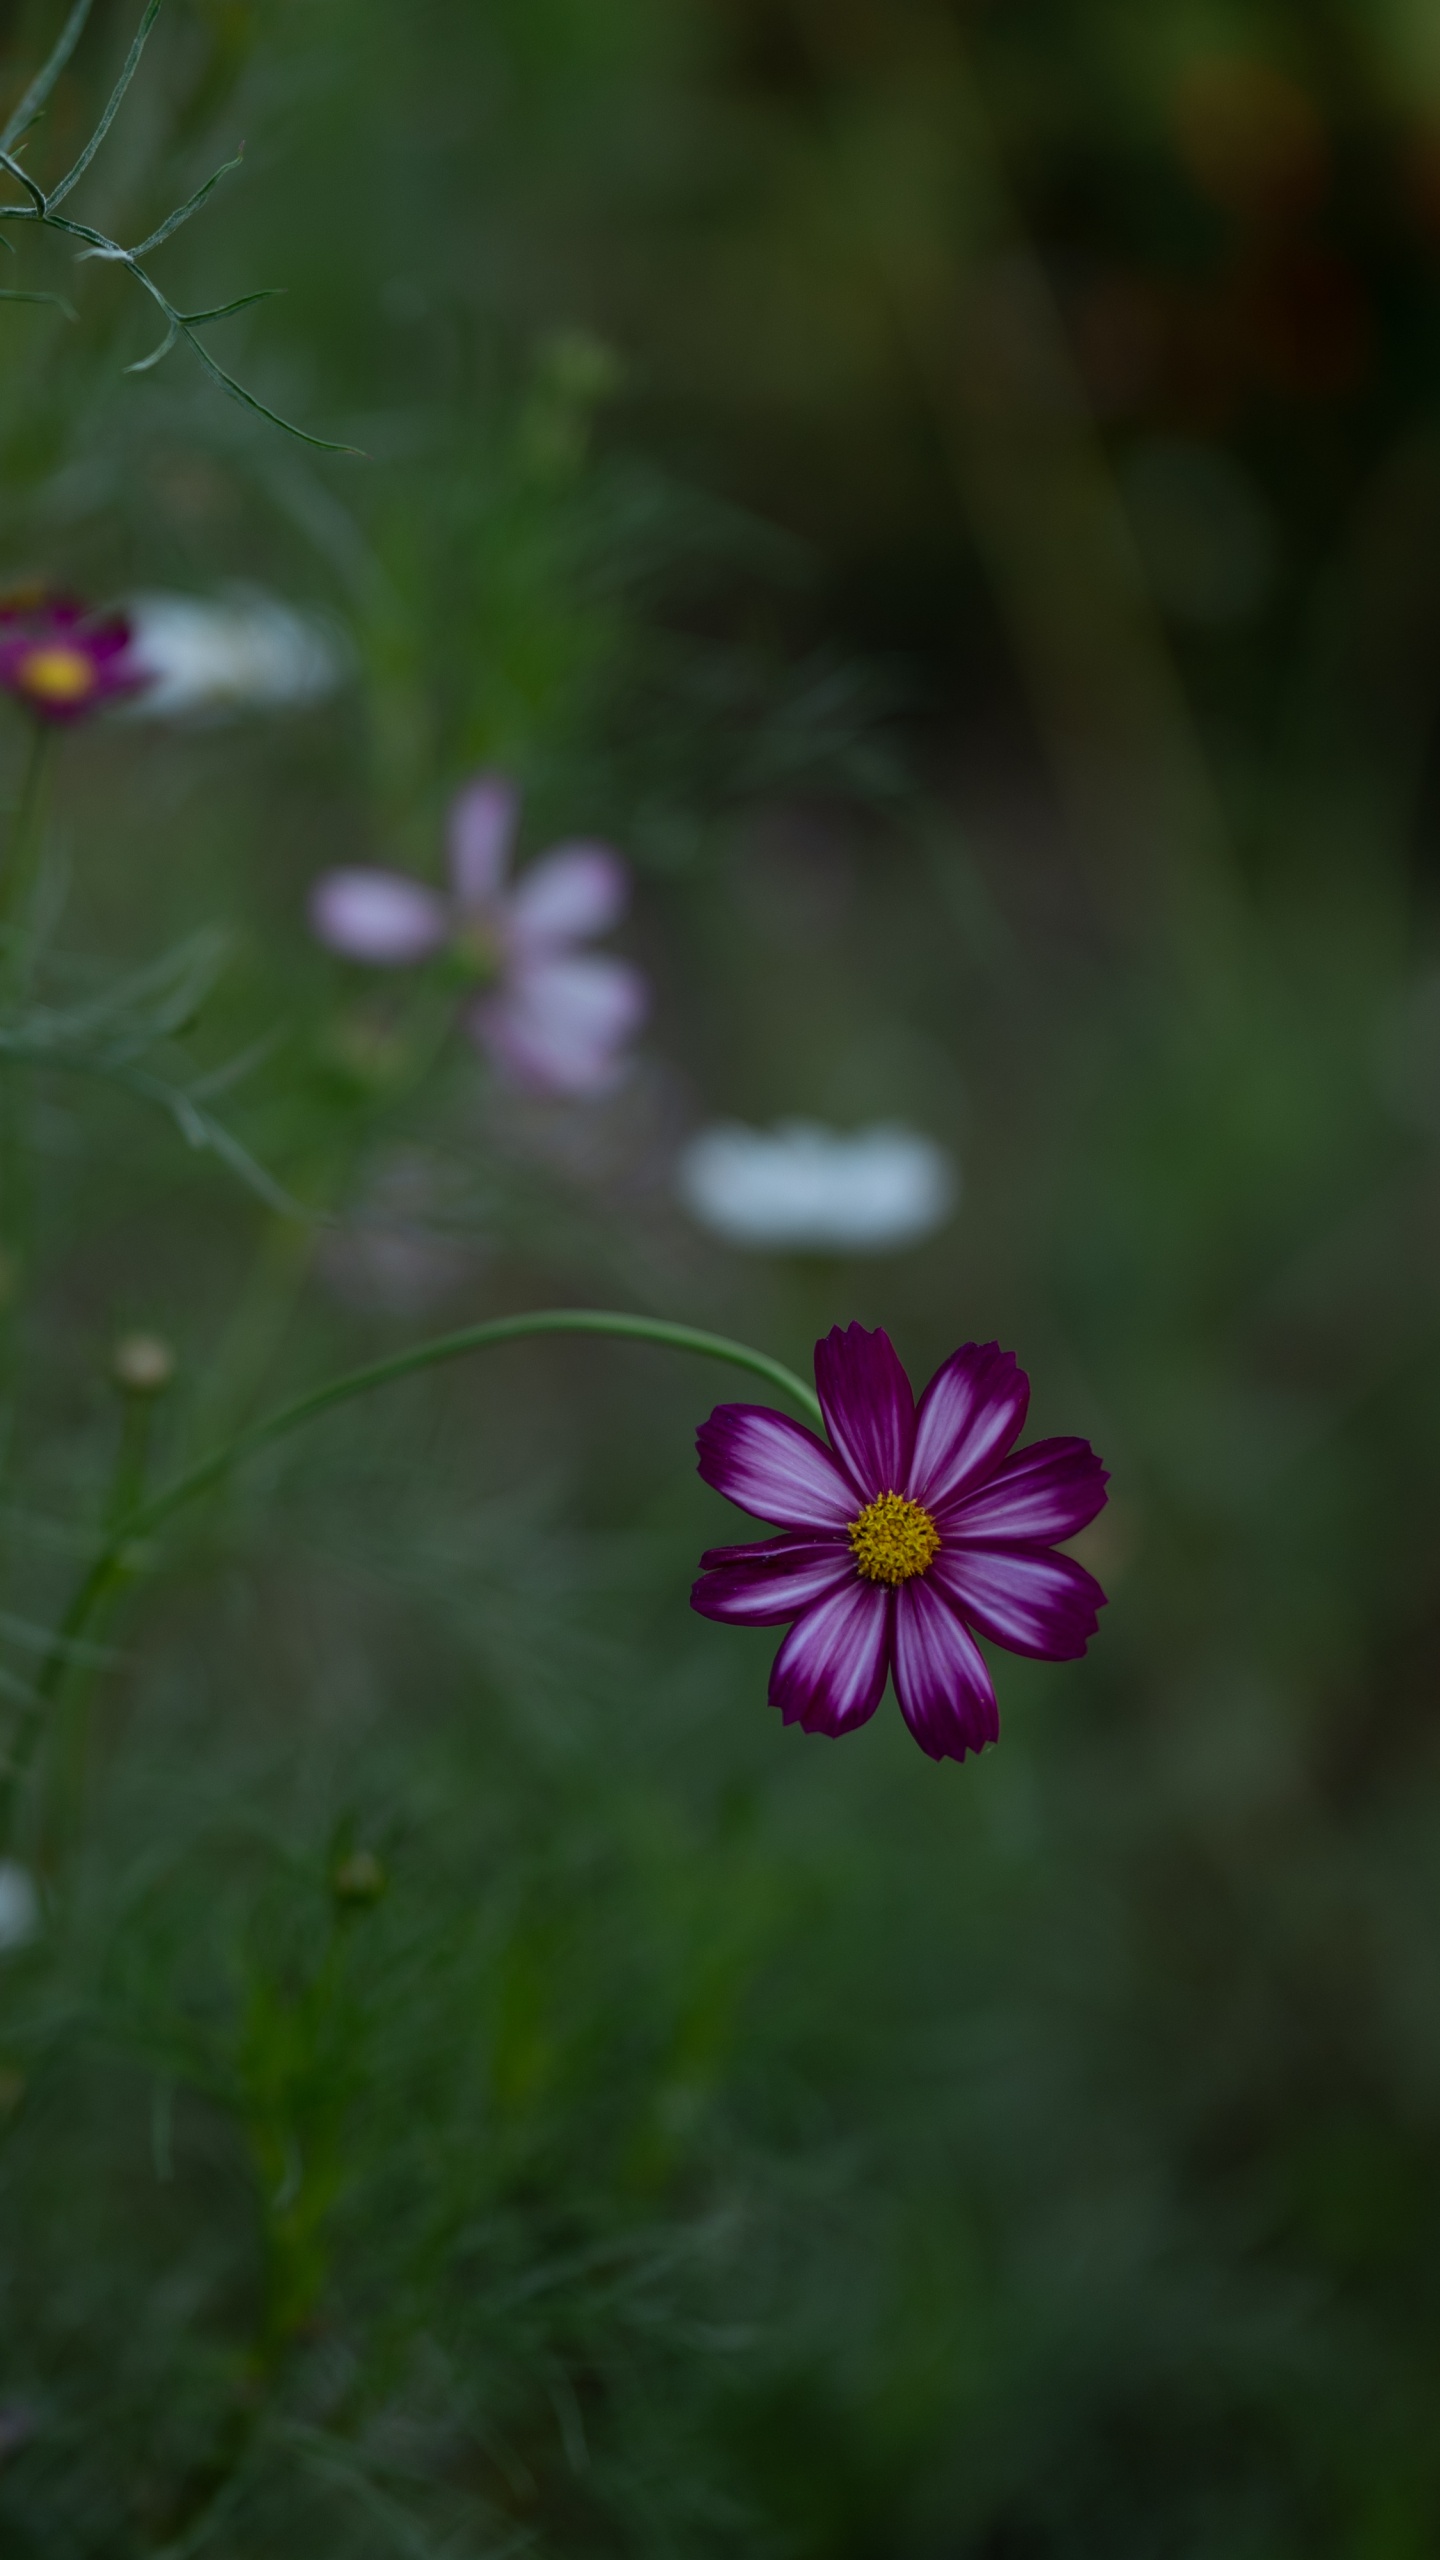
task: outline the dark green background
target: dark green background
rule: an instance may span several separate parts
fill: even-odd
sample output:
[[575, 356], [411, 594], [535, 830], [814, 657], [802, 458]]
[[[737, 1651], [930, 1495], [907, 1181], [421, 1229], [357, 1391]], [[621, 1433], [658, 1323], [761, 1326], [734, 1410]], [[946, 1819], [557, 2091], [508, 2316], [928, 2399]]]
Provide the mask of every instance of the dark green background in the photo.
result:
[[[356, 672], [324, 711], [177, 736], [139, 727], [78, 737], [56, 792], [69, 954], [113, 971], [214, 920], [233, 931], [232, 967], [190, 1044], [202, 1062], [275, 1034], [231, 1118], [278, 1178], [347, 1225], [317, 1248], [117, 1093], [48, 1087], [41, 1121], [43, 1257], [6, 1518], [13, 1625], [47, 1617], [110, 1465], [112, 1334], [142, 1321], [179, 1345], [168, 1460], [304, 1381], [441, 1324], [536, 1301], [627, 1303], [744, 1333], [798, 1364], [831, 1321], [885, 1323], [918, 1380], [965, 1337], [1011, 1344], [1034, 1378], [1033, 1428], [1092, 1435], [1114, 1479], [1087, 1553], [1113, 1601], [1083, 1666], [999, 1662], [1003, 1741], [977, 1765], [932, 1767], [889, 1707], [843, 1747], [784, 1732], [763, 1701], [770, 1642], [692, 1618], [687, 1582], [725, 1513], [693, 1478], [690, 1433], [725, 1381], [648, 1351], [546, 1343], [351, 1408], [176, 1535], [110, 1635], [87, 1785], [38, 1945], [0, 1976], [0, 2541], [28, 2559], [731, 2552], [868, 2560], [1424, 2560], [1440, 2543], [1440, 1755], [1436, 1719], [1440, 984], [1434, 942], [1440, 563], [1440, 41], [1422, 0], [1157, 9], [1134, 0], [173, 0], [78, 209], [136, 238], [245, 137], [246, 166], [156, 263], [182, 300], [289, 288], [214, 342], [260, 396], [363, 457], [316, 455], [219, 399], [184, 356], [127, 380], [152, 323], [121, 277], [24, 238], [13, 279], [72, 292], [80, 317], [5, 312], [0, 497], [5, 562], [103, 594], [249, 578], [338, 618]], [[434, 873], [447, 794], [491, 757], [527, 782], [527, 845], [604, 832], [637, 866], [629, 945], [659, 990], [638, 1077], [590, 1114], [506, 1103], [458, 1043], [416, 1084], [427, 998], [381, 1004], [307, 943], [305, 889], [327, 862], [383, 859]], [[703, 1116], [907, 1118], [953, 1147], [966, 1177], [959, 1219], [921, 1251], [849, 1267], [743, 1262], [686, 1229], [668, 1188], [678, 1138]], [[400, 1183], [407, 1219], [450, 1254], [424, 1303], [378, 1305], [353, 1228]], [[53, 172], [79, 147], [131, 30], [105, 0], [30, 156]], [[356, 1841], [385, 1860], [385, 1899], [332, 1923], [327, 1875]], [[12, 92], [54, 31], [36, 5], [5, 13]]]

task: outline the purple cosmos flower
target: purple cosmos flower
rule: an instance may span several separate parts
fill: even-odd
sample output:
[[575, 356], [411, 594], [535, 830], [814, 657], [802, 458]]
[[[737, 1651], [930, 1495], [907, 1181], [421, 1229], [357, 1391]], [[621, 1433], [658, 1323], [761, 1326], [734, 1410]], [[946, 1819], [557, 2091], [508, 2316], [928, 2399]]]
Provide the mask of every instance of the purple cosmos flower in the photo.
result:
[[134, 653], [132, 626], [124, 614], [98, 615], [77, 599], [36, 586], [0, 595], [0, 684], [42, 722], [68, 724], [87, 717], [103, 703], [139, 692], [149, 679]]
[[504, 778], [485, 774], [460, 792], [449, 813], [449, 895], [405, 875], [377, 868], [338, 869], [321, 876], [312, 892], [312, 928], [328, 948], [374, 966], [407, 966], [446, 950], [483, 989], [466, 1003], [465, 1026], [514, 1082], [542, 1092], [587, 1097], [607, 1090], [621, 1072], [621, 1052], [648, 1010], [648, 988], [641, 972], [616, 957], [578, 948], [617, 923], [629, 898], [626, 866], [610, 848], [586, 841], [561, 845], [531, 864], [515, 881], [508, 878], [519, 796]]
[[1029, 1381], [999, 1345], [964, 1344], [937, 1372], [918, 1403], [887, 1334], [853, 1324], [816, 1344], [816, 1383], [832, 1449], [787, 1415], [757, 1406], [721, 1405], [698, 1431], [699, 1470], [704, 1480], [744, 1509], [778, 1524], [780, 1534], [758, 1543], [706, 1552], [691, 1601], [704, 1616], [741, 1625], [793, 1624], [775, 1659], [768, 1694], [787, 1722], [838, 1737], [872, 1716], [891, 1672], [902, 1712], [920, 1746], [934, 1759], [961, 1758], [998, 1737], [998, 1704], [976, 1633], [1016, 1653], [1057, 1661], [1083, 1655], [1106, 1596], [1089, 1572], [1054, 1548], [1088, 1523], [1104, 1505], [1106, 1473], [1086, 1440], [1057, 1437], [1014, 1451], [1028, 1405]]

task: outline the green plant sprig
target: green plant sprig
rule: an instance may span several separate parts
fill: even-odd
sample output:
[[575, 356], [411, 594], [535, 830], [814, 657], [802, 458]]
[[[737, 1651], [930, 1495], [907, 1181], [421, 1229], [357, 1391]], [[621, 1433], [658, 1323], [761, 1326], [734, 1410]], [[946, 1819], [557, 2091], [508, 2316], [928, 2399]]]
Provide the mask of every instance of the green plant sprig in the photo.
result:
[[7, 1021], [0, 1013], [0, 1067], [28, 1066], [106, 1081], [167, 1116], [190, 1147], [216, 1156], [266, 1207], [287, 1218], [310, 1222], [314, 1215], [268, 1172], [209, 1106], [233, 1088], [275, 1047], [269, 1034], [239, 1056], [202, 1075], [181, 1080], [155, 1061], [188, 1029], [214, 985], [228, 954], [227, 936], [205, 930], [92, 1000], [66, 1007], [35, 1006]]
[[[208, 324], [230, 317], [284, 290], [280, 287], [261, 288], [207, 310], [186, 313], [178, 309], [142, 262], [205, 205], [222, 179], [240, 165], [242, 152], [225, 163], [141, 242], [128, 248], [92, 226], [60, 213], [58, 208], [85, 175], [107, 135], [134, 76], [163, 0], [149, 0], [119, 77], [102, 114], [77, 160], [53, 188], [45, 190], [16, 157], [18, 145], [40, 118], [90, 16], [92, 0], [76, 0], [53, 51], [0, 132], [0, 165], [26, 194], [26, 203], [0, 203], [0, 222], [34, 222], [82, 244], [76, 255], [122, 265], [159, 310], [165, 322], [165, 335], [151, 352], [124, 369], [132, 374], [152, 370], [183, 339], [211, 380], [233, 400], [302, 442], [323, 452], [354, 453], [357, 448], [313, 435], [269, 407], [217, 362], [196, 332]], [[74, 308], [60, 294], [0, 289], [0, 300], [49, 303], [73, 320]]]
[[0, 1854], [9, 1842], [19, 1793], [49, 1708], [57, 1701], [87, 1626], [106, 1599], [135, 1574], [142, 1547], [169, 1518], [215, 1486], [237, 1466], [333, 1407], [449, 1360], [528, 1337], [560, 1333], [595, 1335], [643, 1342], [719, 1360], [758, 1375], [793, 1401], [821, 1429], [824, 1420], [816, 1392], [774, 1356], [725, 1336], [669, 1320], [608, 1310], [546, 1309], [489, 1320], [413, 1346], [321, 1384], [257, 1422], [193, 1464], [113, 1525], [85, 1572], [58, 1627], [20, 1719], [0, 1781]]

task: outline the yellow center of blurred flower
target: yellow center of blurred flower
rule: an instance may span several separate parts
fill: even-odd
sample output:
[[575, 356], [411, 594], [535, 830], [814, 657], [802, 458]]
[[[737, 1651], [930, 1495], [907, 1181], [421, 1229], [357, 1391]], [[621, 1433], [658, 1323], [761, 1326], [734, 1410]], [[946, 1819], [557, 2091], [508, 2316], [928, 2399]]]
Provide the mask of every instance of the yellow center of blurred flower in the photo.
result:
[[17, 675], [18, 684], [26, 692], [43, 701], [66, 703], [81, 700], [95, 689], [96, 673], [91, 659], [81, 651], [61, 645], [35, 648], [21, 660]]
[[849, 1526], [849, 1537], [859, 1573], [868, 1580], [897, 1585], [927, 1570], [940, 1546], [940, 1535], [931, 1517], [920, 1505], [896, 1492], [886, 1492], [870, 1503]]

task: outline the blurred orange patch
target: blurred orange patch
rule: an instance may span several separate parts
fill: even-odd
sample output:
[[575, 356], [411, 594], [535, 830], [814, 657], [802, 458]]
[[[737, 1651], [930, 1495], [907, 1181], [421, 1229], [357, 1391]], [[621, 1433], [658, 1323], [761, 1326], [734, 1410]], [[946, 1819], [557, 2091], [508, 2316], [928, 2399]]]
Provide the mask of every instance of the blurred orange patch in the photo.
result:
[[1275, 67], [1251, 58], [1214, 56], [1197, 59], [1182, 76], [1174, 101], [1173, 128], [1179, 157], [1201, 191], [1215, 204], [1246, 219], [1285, 217], [1309, 210], [1324, 197], [1330, 177], [1329, 143], [1320, 110], [1305, 90]]

